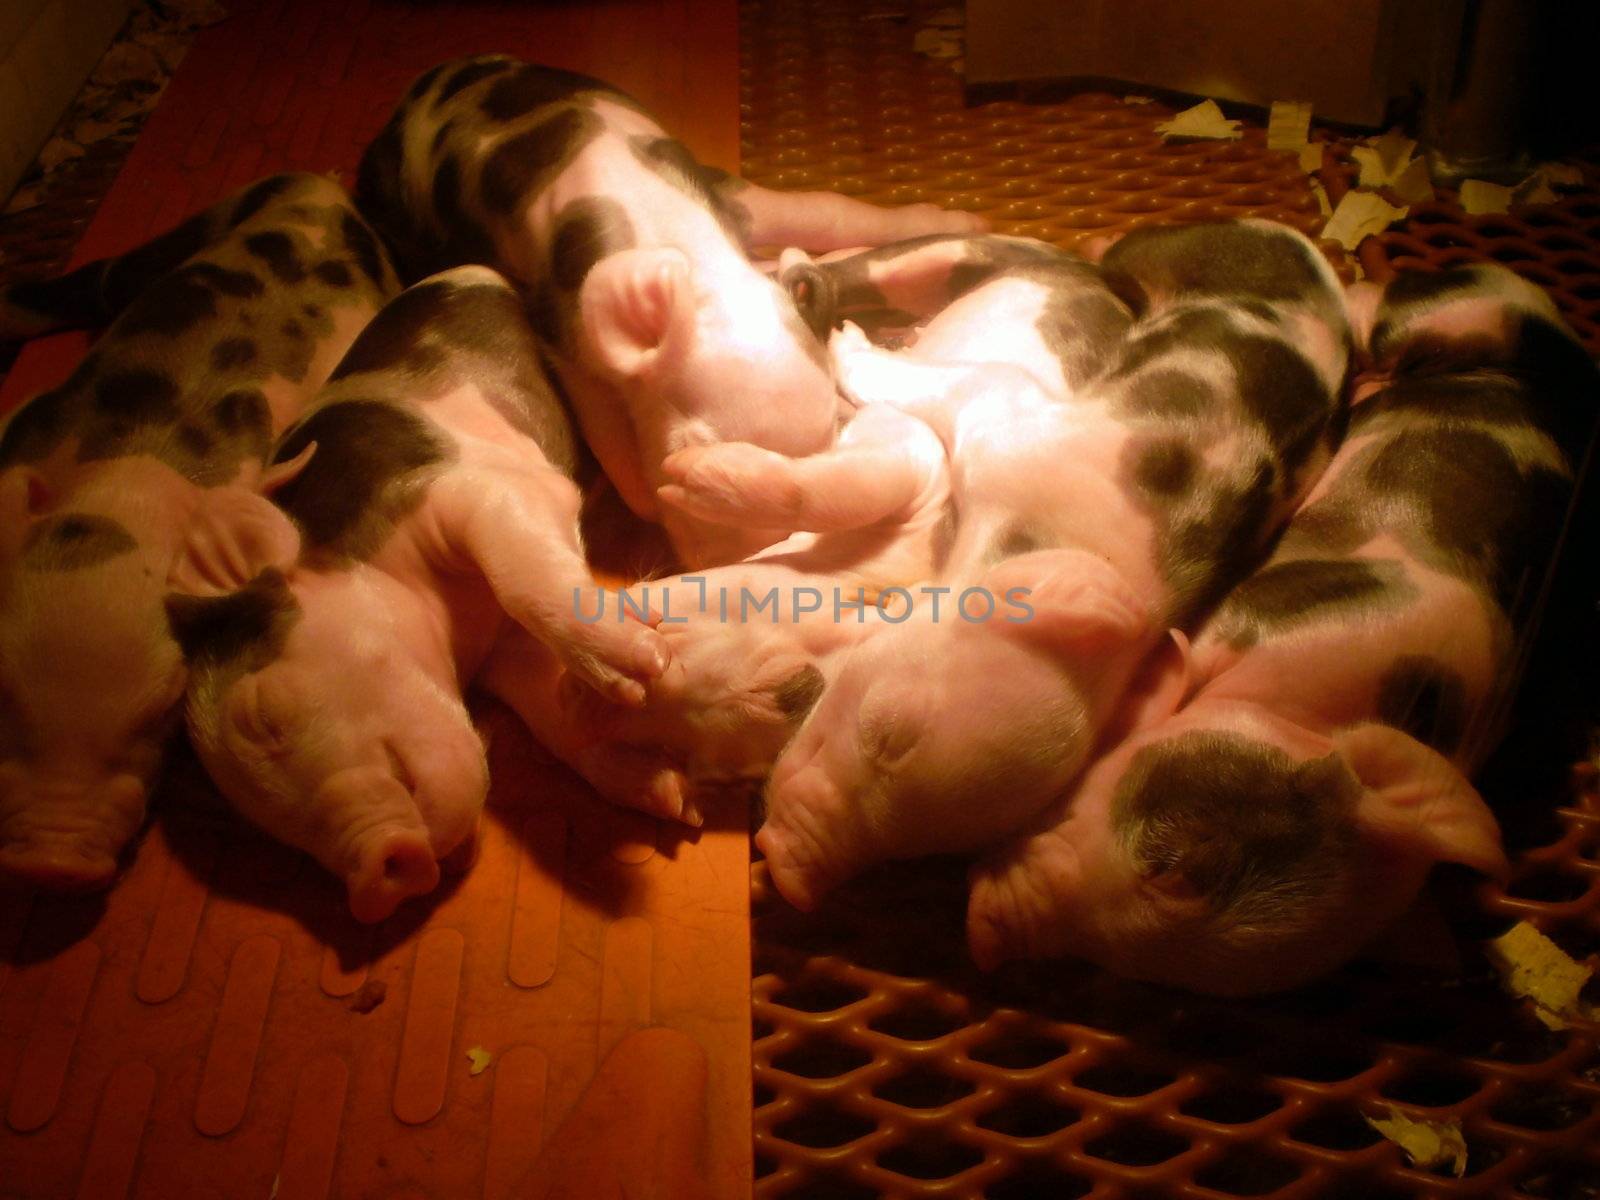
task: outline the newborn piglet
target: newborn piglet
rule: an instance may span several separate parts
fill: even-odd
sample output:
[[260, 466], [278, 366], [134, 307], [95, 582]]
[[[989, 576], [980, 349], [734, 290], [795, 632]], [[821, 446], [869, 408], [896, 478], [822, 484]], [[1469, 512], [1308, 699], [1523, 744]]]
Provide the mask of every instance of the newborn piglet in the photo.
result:
[[[785, 897], [809, 908], [827, 888], [877, 860], [989, 847], [1028, 822], [1076, 777], [1137, 667], [1168, 625], [1188, 620], [1255, 562], [1329, 455], [1337, 424], [1348, 334], [1338, 284], [1314, 247], [1286, 227], [1254, 224], [1205, 227], [1205, 235], [1230, 244], [1247, 239], [1282, 278], [1277, 305], [1234, 294], [1222, 277], [1134, 323], [1092, 266], [1068, 257], [1001, 270], [933, 318], [910, 350], [891, 354], [846, 333], [834, 339], [841, 383], [857, 399], [892, 403], [930, 423], [950, 453], [954, 533], [936, 578], [949, 593], [850, 649], [823, 696], [773, 769], [759, 844]], [[1299, 320], [1307, 312], [1324, 312], [1330, 328], [1308, 339]]]
[[[953, 527], [945, 446], [927, 423], [886, 403], [860, 406], [833, 448], [797, 460], [742, 442], [681, 449], [662, 465], [671, 482], [659, 491], [663, 503], [720, 523], [806, 530], [738, 565], [649, 584], [667, 616], [659, 629], [673, 644], [673, 663], [640, 712], [588, 712], [587, 725], [606, 734], [587, 754], [596, 763], [614, 763], [622, 756], [653, 765], [654, 788], [666, 796], [709, 783], [762, 779], [852, 645], [905, 617], [894, 591], [932, 582], [949, 550]], [[1096, 373], [1128, 322], [1125, 311], [1096, 285], [1094, 270], [1028, 238], [922, 238], [826, 264], [801, 264], [819, 280], [836, 270], [851, 281], [871, 263], [877, 283], [931, 311], [947, 303], [949, 295], [1008, 269], [1015, 288], [991, 288], [988, 311], [997, 318], [1019, 310], [1030, 334], [1047, 285], [1053, 321], [1072, 332], [1030, 359], [1019, 333], [1013, 356], [1028, 360], [1056, 396]], [[842, 294], [822, 283], [818, 296]], [[625, 803], [649, 804], [607, 792]]]
[[138, 829], [188, 673], [162, 605], [169, 591], [208, 593], [221, 563], [271, 552], [272, 507], [258, 492], [274, 437], [301, 411], [367, 320], [398, 287], [385, 254], [340, 187], [325, 177], [299, 174], [270, 177], [197, 215], [154, 242], [49, 281], [16, 285], [0, 294], [0, 337], [115, 318], [69, 379], [14, 411], [0, 430], [0, 876], [51, 888], [94, 888], [111, 882], [120, 850]]
[[1593, 366], [1539, 290], [1497, 265], [1396, 278], [1364, 323], [1384, 383], [1354, 410], [1347, 440], [1265, 564], [1231, 593], [1188, 647], [1178, 638], [1150, 661], [1119, 715], [1110, 748], [1028, 834], [975, 869], [968, 916], [971, 952], [984, 967], [1010, 958], [1078, 954], [1126, 975], [1224, 995], [1291, 988], [1345, 961], [1412, 902], [1434, 862], [1457, 862], [1493, 875], [1506, 869], [1496, 824], [1468, 779], [1491, 747], [1570, 497], [1573, 470], [1594, 432], [1600, 385]]
[[733, 561], [784, 537], [790, 530], [729, 529], [659, 507], [661, 461], [681, 447], [725, 441], [750, 442], [785, 454], [804, 455], [830, 446], [843, 416], [824, 351], [781, 289], [753, 266], [746, 251], [757, 246], [794, 245], [823, 250], [937, 231], [973, 231], [981, 220], [927, 206], [887, 211], [836, 195], [776, 193], [704, 168], [626, 95], [592, 78], [490, 55], [443, 63], [417, 79], [363, 157], [357, 195], [405, 265], [418, 273], [470, 261], [494, 266], [518, 282], [575, 409], [586, 440], [627, 505], [642, 518], [663, 522], [688, 567]]
[[488, 268], [466, 266], [414, 285], [383, 310], [347, 353], [311, 411], [282, 438], [275, 457], [294, 475], [274, 492], [281, 511], [273, 544], [292, 549], [224, 597], [174, 602], [173, 621], [197, 670], [188, 694], [188, 724], [199, 756], [239, 812], [269, 833], [310, 853], [347, 884], [353, 914], [370, 922], [437, 884], [439, 860], [462, 846], [474, 828], [488, 786], [482, 748], [460, 693], [502, 640], [534, 640], [545, 650], [550, 680], [563, 668], [622, 702], [635, 702], [668, 661], [661, 638], [640, 622], [584, 624], [575, 599], [594, 588], [577, 535], [579, 492], [571, 478], [579, 449], [513, 288]]

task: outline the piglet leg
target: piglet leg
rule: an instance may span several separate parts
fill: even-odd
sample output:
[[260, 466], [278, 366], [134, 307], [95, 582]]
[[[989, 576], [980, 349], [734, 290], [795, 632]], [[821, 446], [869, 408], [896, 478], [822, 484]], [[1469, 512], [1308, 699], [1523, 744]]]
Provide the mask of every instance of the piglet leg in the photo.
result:
[[[481, 468], [454, 473], [439, 481], [434, 488], [444, 539], [485, 576], [505, 613], [554, 651], [563, 664], [586, 682], [619, 703], [643, 704], [646, 682], [660, 675], [670, 657], [665, 640], [646, 623], [624, 616], [620, 604], [604, 605], [581, 551], [577, 525], [579, 497], [571, 482], [551, 469], [520, 471], [503, 468]], [[598, 611], [599, 616], [585, 621], [585, 614]]]
[[1060, 825], [1021, 839], [980, 861], [971, 871], [967, 924], [968, 947], [976, 965], [988, 971], [1011, 959], [1051, 957], [1066, 952], [1070, 924], [1063, 911], [1067, 897], [1083, 894], [1081, 859], [1070, 836]]
[[686, 448], [665, 459], [661, 470], [670, 482], [657, 490], [662, 502], [704, 520], [740, 526], [777, 527], [818, 532], [854, 529], [885, 520], [903, 520], [920, 506], [919, 501], [943, 476], [946, 461], [942, 445], [927, 424], [885, 405], [864, 407], [850, 423], [833, 449], [804, 458], [789, 458], [747, 443], [724, 443]]
[[745, 241], [748, 248], [764, 246], [795, 247], [821, 252], [849, 247], [872, 246], [928, 234], [956, 233], [963, 234], [981, 233], [988, 228], [988, 220], [970, 213], [946, 210], [927, 202], [895, 208], [880, 207], [833, 192], [779, 192], [728, 175], [718, 182], [717, 191], [745, 221]]
[[591, 689], [566, 686], [560, 665], [546, 645], [516, 629], [503, 636], [474, 681], [512, 707], [540, 744], [582, 776], [607, 800], [660, 817], [700, 826], [702, 821], [682, 769], [664, 754], [650, 747], [625, 745], [608, 739], [611, 715], [606, 704]]
[[953, 439], [955, 412], [961, 405], [980, 400], [1025, 406], [1049, 398], [1036, 377], [1023, 367], [997, 363], [946, 363], [928, 362], [874, 346], [859, 328], [848, 322], [831, 337], [829, 346], [840, 391], [861, 406], [891, 405], [930, 424], [949, 445]]

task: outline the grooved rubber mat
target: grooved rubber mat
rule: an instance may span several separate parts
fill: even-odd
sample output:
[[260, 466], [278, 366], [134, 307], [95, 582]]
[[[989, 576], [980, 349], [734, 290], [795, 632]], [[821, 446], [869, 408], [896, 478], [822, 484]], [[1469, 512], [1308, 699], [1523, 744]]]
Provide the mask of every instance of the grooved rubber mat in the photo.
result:
[[[540, 752], [505, 709], [482, 706], [494, 784], [474, 866], [375, 928], [356, 925], [332, 876], [223, 813], [192, 759], [174, 762], [126, 875], [103, 898], [0, 898], [0, 1196], [45, 1200], [340, 1197], [741, 1197], [750, 1191], [748, 821], [741, 809], [689, 837], [603, 803]], [[736, 167], [735, 12], [719, 0], [551, 6], [228, 1], [233, 17], [198, 36], [74, 256], [75, 263], [126, 249], [248, 180], [284, 167], [352, 172], [360, 151], [415, 73], [448, 56], [495, 49], [607, 76], [639, 95], [706, 160]], [[65, 376], [87, 343], [67, 335], [27, 347], [0, 394], [1, 409]]]
[[[1070, 962], [978, 974], [965, 957], [962, 864], [917, 863], [876, 870], [808, 916], [792, 911], [756, 872], [754, 1009], [756, 1194], [761, 1200], [853, 1200], [868, 1197], [1024, 1200], [1272, 1197], [1276, 1200], [1378, 1200], [1461, 1197], [1592, 1200], [1600, 1196], [1600, 1055], [1595, 1022], [1551, 1032], [1503, 992], [1470, 941], [1463, 964], [1428, 970], [1428, 958], [1457, 950], [1432, 938], [1386, 962], [1363, 962], [1278, 1001], [1223, 1002], [1131, 984]], [[882, 203], [929, 200], [987, 214], [999, 229], [1073, 246], [1082, 236], [1155, 222], [1270, 216], [1316, 236], [1324, 220], [1294, 156], [1266, 150], [1262, 126], [1248, 121], [1238, 142], [1164, 142], [1153, 129], [1173, 108], [1095, 92], [1047, 104], [1000, 102], [964, 108], [959, 77], [943, 63], [912, 53], [914, 34], [945, 6], [940, 0], [802, 0], [742, 7], [743, 174], [768, 186], [831, 187]], [[1580, 960], [1600, 949], [1600, 803], [1591, 769], [1570, 783], [1560, 761], [1516, 772], [1497, 793], [1517, 867], [1508, 888], [1444, 891], [1458, 932], [1471, 940], [1529, 919]], [[1592, 352], [1600, 351], [1600, 208], [1593, 163], [1584, 163], [1589, 186], [1552, 205], [1466, 218], [1448, 192], [1360, 250], [1369, 277], [1493, 257], [1546, 286]], [[1362, 1119], [1393, 1108], [1417, 1120], [1460, 1122], [1469, 1154], [1464, 1175], [1419, 1169]], [[1321, 178], [1336, 203], [1352, 177], [1347, 138], [1327, 141]], [[1336, 243], [1321, 244], [1347, 280], [1354, 264]]]

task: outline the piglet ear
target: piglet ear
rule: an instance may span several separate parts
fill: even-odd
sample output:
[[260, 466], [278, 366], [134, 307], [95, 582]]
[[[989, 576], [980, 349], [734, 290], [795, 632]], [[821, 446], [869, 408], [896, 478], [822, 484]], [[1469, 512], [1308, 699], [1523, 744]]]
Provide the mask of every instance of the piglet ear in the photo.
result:
[[270, 465], [263, 474], [258, 484], [258, 490], [265, 495], [271, 495], [297, 478], [313, 459], [319, 445], [314, 441], [309, 441], [294, 458], [281, 462], [276, 462]]
[[688, 261], [680, 251], [669, 247], [633, 249], [612, 254], [593, 267], [584, 281], [579, 297], [584, 335], [603, 368], [615, 375], [633, 378], [649, 367], [674, 330], [692, 315], [694, 301]]
[[1075, 655], [1118, 652], [1151, 632], [1150, 612], [1123, 577], [1098, 556], [1079, 550], [1052, 550], [1031, 553], [1008, 559], [986, 572], [981, 582], [994, 599], [996, 625], [1012, 635], [1029, 639], [1051, 648], [1070, 651]]
[[791, 299], [804, 322], [821, 339], [826, 341], [835, 322], [837, 299], [832, 277], [799, 248], [789, 248], [782, 252], [778, 261], [778, 282]]
[[37, 515], [47, 509], [54, 499], [53, 492], [43, 474], [31, 465], [17, 464], [0, 472], [0, 522], [15, 527], [28, 517]]
[[[247, 647], [268, 644], [276, 627], [291, 616], [297, 607], [283, 574], [269, 568], [240, 589], [223, 595], [170, 592], [164, 600], [170, 630], [190, 666], [225, 661]], [[253, 685], [247, 696], [254, 699]]]
[[1356, 813], [1356, 825], [1363, 835], [1399, 854], [1426, 862], [1444, 861], [1464, 864], [1493, 877], [1503, 878], [1510, 872], [1495, 819], [1475, 788], [1452, 762], [1405, 733], [1382, 724], [1360, 725], [1335, 736], [1335, 745], [1363, 786]]
[[258, 491], [232, 485], [206, 490], [197, 506], [169, 575], [167, 584], [173, 592], [201, 596], [226, 594], [240, 590], [265, 569], [287, 571], [299, 556], [300, 535], [289, 517]]

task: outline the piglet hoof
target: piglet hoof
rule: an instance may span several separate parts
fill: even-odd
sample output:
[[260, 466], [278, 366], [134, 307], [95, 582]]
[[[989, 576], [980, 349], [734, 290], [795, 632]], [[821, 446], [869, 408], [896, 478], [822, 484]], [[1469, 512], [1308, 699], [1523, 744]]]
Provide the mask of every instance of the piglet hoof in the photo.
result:
[[364, 923], [374, 923], [389, 917], [406, 898], [431, 893], [439, 883], [440, 869], [426, 834], [418, 829], [396, 829], [375, 834], [364, 846], [359, 861], [347, 880], [350, 909], [355, 918]]
[[0, 881], [56, 893], [78, 893], [104, 890], [114, 881], [117, 868], [116, 861], [107, 854], [84, 851], [68, 846], [45, 846], [6, 846], [0, 853]]
[[703, 816], [691, 797], [691, 784], [684, 772], [664, 759], [661, 754], [649, 748], [602, 742], [583, 749], [573, 764], [600, 794], [613, 802], [659, 818], [677, 821], [696, 827], [703, 825]]
[[992, 226], [989, 220], [977, 214], [960, 210], [946, 209], [931, 203], [919, 203], [902, 207], [899, 211], [915, 221], [915, 228], [922, 233], [967, 234], [979, 234], [988, 232]]
[[648, 684], [663, 674], [672, 658], [666, 638], [648, 625], [631, 620], [587, 627], [582, 634], [584, 641], [573, 646], [564, 657], [570, 671], [610, 701], [638, 709], [646, 703]]
[[1001, 889], [992, 877], [975, 873], [972, 879], [966, 925], [969, 952], [976, 966], [984, 972], [992, 971], [1014, 956]]

